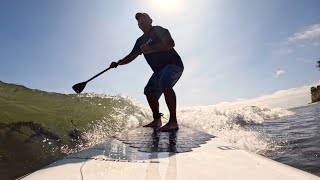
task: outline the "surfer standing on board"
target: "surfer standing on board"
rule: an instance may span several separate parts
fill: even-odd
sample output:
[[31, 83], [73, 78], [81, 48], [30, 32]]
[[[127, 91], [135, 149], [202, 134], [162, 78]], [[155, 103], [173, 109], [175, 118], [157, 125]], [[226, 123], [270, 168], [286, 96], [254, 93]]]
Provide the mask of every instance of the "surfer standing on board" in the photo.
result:
[[[178, 130], [179, 128], [176, 115], [176, 95], [173, 89], [173, 87], [181, 76], [184, 68], [183, 64], [179, 55], [174, 49], [175, 44], [168, 30], [160, 26], [152, 26], [152, 20], [148, 14], [140, 12], [135, 15], [139, 28], [143, 31], [143, 35], [137, 39], [133, 49], [127, 56], [117, 62], [112, 62], [110, 66], [111, 68], [115, 68], [119, 65], [127, 64], [131, 62], [139, 55], [143, 54], [147, 62], [153, 71], [154, 72], [148, 82], [144, 89], [144, 94], [145, 94], [149, 105], [153, 113], [153, 121], [143, 127], [148, 127], [159, 128], [160, 131], [169, 131]], [[163, 126], [161, 119], [162, 113], [159, 112], [159, 99], [163, 92], [165, 100], [169, 110], [170, 114], [169, 122]]]

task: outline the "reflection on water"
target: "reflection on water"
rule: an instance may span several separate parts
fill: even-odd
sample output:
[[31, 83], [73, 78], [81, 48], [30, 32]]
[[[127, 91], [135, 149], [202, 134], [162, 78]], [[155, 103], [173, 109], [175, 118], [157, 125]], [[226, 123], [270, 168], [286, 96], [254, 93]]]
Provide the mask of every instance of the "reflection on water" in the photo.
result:
[[129, 131], [123, 133], [115, 137], [124, 143], [129, 145], [129, 146], [137, 149], [142, 152], [174, 152], [179, 153], [192, 151], [192, 148], [196, 148], [203, 144], [207, 141], [214, 137], [214, 136], [203, 132], [183, 127], [180, 130], [171, 132], [159, 132], [151, 128], [139, 128]]
[[[140, 128], [125, 132], [124, 132], [108, 140], [104, 143], [83, 151], [80, 153], [69, 156], [70, 159], [92, 159], [108, 161], [113, 161], [139, 163], [148, 163], [146, 175], [145, 179], [177, 179], [177, 162], [176, 164], [177, 153], [181, 153], [190, 151], [194, 148], [200, 147], [200, 144], [202, 144], [214, 137], [214, 136], [198, 131], [186, 128], [182, 128], [178, 131], [174, 132], [159, 132], [151, 128]], [[163, 166], [167, 166], [165, 172], [163, 172]], [[165, 178], [160, 176], [165, 174]]]
[[[166, 180], [175, 180], [177, 179], [177, 175], [176, 154], [176, 146], [177, 138], [176, 131], [174, 132], [168, 132], [169, 136], [168, 143], [169, 143], [168, 148], [169, 154], [168, 152], [169, 159], [168, 157], [169, 162], [166, 173]], [[161, 180], [160, 172], [159, 167], [160, 164], [159, 161], [151, 161], [148, 166], [145, 179], [147, 180], [151, 179], [156, 180]], [[154, 130], [151, 136], [153, 140], [152, 149], [155, 152], [152, 152], [149, 156], [150, 159], [158, 159], [159, 157], [159, 152], [157, 152], [159, 145], [159, 139], [158, 131]]]
[[[161, 180], [160, 171], [159, 167], [161, 162], [157, 161], [152, 161], [152, 158], [156, 160], [160, 158], [165, 157], [169, 160], [168, 165], [166, 172], [166, 179], [170, 179], [174, 180], [177, 179], [177, 174], [176, 153], [180, 153], [192, 151], [192, 148], [200, 147], [200, 143], [201, 145], [215, 136], [202, 132], [187, 128], [182, 128], [178, 131], [166, 132], [160, 132], [154, 129], [150, 128], [140, 128], [126, 132], [125, 132], [115, 137], [119, 140], [133, 149], [137, 150], [141, 152], [145, 152], [150, 153], [147, 158], [151, 160], [148, 165], [145, 179]], [[147, 154], [145, 153], [136, 153], [139, 154]]]

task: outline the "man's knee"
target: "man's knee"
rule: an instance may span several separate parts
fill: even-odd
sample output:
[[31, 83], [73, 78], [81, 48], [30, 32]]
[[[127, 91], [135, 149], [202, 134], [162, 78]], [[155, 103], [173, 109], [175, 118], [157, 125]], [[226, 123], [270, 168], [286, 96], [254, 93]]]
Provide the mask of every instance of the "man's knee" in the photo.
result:
[[145, 94], [147, 99], [159, 99], [161, 95], [162, 94], [158, 94], [154, 92], [147, 92], [143, 93]]
[[148, 97], [156, 96], [155, 93], [151, 92], [149, 92], [145, 91], [144, 94]]
[[170, 86], [166, 87], [163, 87], [162, 90], [164, 93], [171, 91], [173, 91], [172, 87], [168, 87]]

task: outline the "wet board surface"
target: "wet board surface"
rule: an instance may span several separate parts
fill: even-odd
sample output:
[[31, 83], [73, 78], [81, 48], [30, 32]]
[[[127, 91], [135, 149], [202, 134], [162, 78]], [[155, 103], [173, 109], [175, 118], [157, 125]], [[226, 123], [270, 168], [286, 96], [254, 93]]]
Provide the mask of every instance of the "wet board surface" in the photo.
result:
[[287, 179], [294, 180], [311, 180], [320, 178], [306, 172], [285, 165], [255, 154], [240, 149], [232, 146], [222, 141], [217, 137], [206, 133], [185, 127], [181, 127], [177, 132], [160, 132], [155, 131], [151, 128], [137, 128], [117, 135], [107, 140], [103, 143], [69, 156], [23, 178], [35, 180], [42, 179], [109, 179], [132, 180], [136, 179], [177, 180], [199, 179], [204, 180], [208, 179], [227, 180], [271, 180], [283, 180]]
[[119, 134], [115, 138], [124, 143], [129, 145], [129, 147], [137, 148], [138, 151], [151, 153], [154, 152], [174, 152], [179, 153], [192, 151], [192, 148], [196, 148], [200, 147], [200, 145], [205, 143], [215, 136], [199, 131], [192, 129], [184, 127], [177, 131], [167, 132], [160, 132], [154, 129], [150, 128], [139, 128]]

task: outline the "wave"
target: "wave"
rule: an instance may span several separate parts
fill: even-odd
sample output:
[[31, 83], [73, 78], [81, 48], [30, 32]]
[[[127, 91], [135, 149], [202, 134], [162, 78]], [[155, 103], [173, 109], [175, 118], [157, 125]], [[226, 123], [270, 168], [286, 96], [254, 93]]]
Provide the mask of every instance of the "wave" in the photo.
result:
[[277, 146], [270, 137], [261, 131], [260, 132], [251, 126], [255, 125], [259, 125], [268, 120], [280, 118], [286, 116], [293, 115], [294, 113], [285, 109], [277, 108], [272, 109], [265, 107], [252, 106], [238, 107], [224, 107], [211, 105], [211, 106], [188, 107], [178, 110], [177, 115], [180, 122], [186, 126], [195, 128], [217, 136], [221, 139], [237, 147], [253, 152], [261, 154], [276, 150]]
[[[0, 149], [0, 153], [10, 162], [25, 162], [25, 171], [30, 171], [35, 170], [67, 155], [103, 142], [108, 138], [124, 130], [134, 128], [146, 123], [152, 119], [152, 115], [149, 108], [142, 105], [132, 97], [125, 95], [116, 95], [118, 96], [89, 93], [79, 95], [75, 94], [65, 94], [51, 93], [39, 90], [29, 89], [24, 86], [0, 82], [0, 132], [0, 140], [4, 146]], [[262, 131], [257, 130], [254, 126], [258, 126], [269, 120], [271, 120], [294, 114], [291, 111], [279, 108], [275, 108], [271, 109], [267, 107], [247, 106], [242, 107], [212, 105], [208, 106], [186, 107], [177, 110], [177, 117], [180, 125], [194, 128], [214, 135], [234, 146], [253, 152], [263, 154], [277, 149], [277, 145]], [[23, 148], [23, 153], [16, 151]]]
[[[5, 83], [0, 81], [0, 140], [1, 144], [0, 153], [7, 163], [17, 165], [18, 161], [21, 168], [17, 171], [12, 171], [13, 174], [18, 176], [38, 169], [70, 154], [104, 141], [107, 138], [127, 128], [131, 128], [139, 126], [147, 119], [151, 118], [150, 113], [142, 108], [137, 102], [123, 95], [115, 96], [108, 95], [84, 94], [79, 95], [73, 94], [65, 94], [53, 93], [32, 89], [19, 85]], [[17, 172], [22, 174], [15, 174]]]

